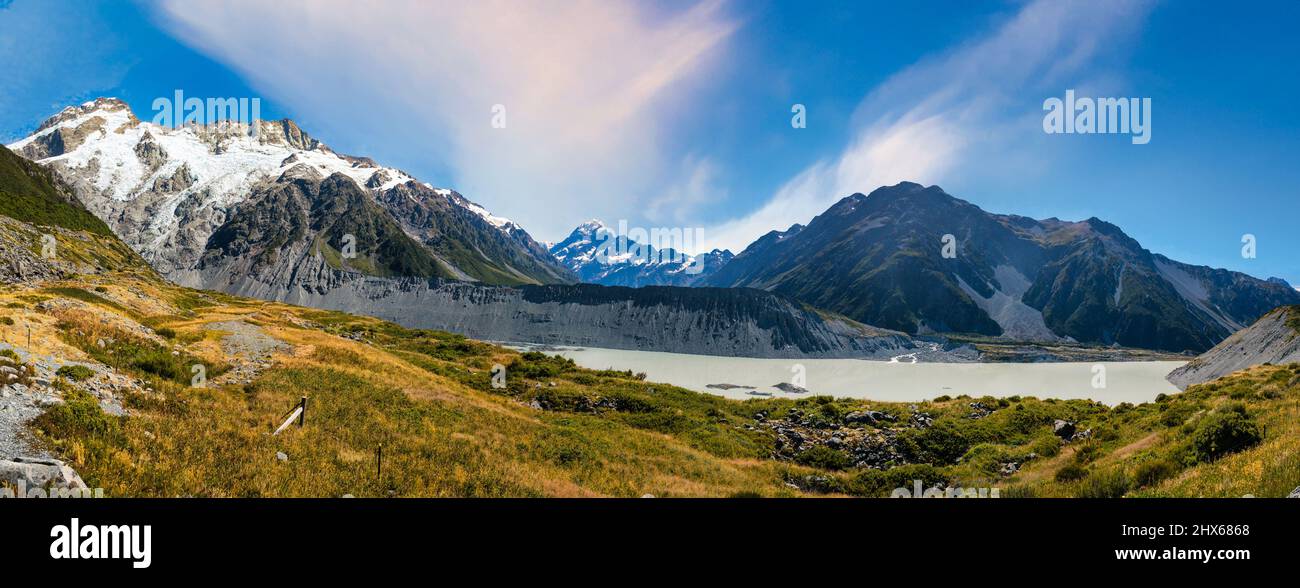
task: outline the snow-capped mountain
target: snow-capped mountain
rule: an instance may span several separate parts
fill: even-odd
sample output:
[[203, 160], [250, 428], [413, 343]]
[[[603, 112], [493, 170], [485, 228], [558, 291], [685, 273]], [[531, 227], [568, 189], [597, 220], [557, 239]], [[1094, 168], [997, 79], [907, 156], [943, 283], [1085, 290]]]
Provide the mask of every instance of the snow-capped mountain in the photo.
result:
[[[234, 249], [263, 251], [262, 263], [274, 258], [279, 270], [295, 270], [305, 258], [320, 258], [328, 267], [371, 275], [405, 275], [452, 278], [503, 284], [569, 282], [573, 277], [516, 223], [496, 216], [452, 190], [422, 183], [401, 170], [380, 165], [370, 159], [337, 153], [289, 120], [257, 122], [258, 127], [232, 122], [170, 128], [139, 120], [123, 101], [103, 98], [64, 110], [43, 123], [35, 133], [10, 145], [10, 149], [55, 171], [84, 204], [165, 276], [188, 286], [218, 287], [217, 274], [230, 278], [229, 265], [247, 262], [247, 258], [222, 259], [214, 250], [233, 234], [252, 241]], [[345, 248], [356, 249], [357, 256], [337, 254]], [[345, 225], [357, 231], [339, 233]], [[287, 254], [303, 258], [285, 261]], [[330, 218], [334, 226], [320, 224]]]
[[576, 274], [582, 282], [606, 285], [637, 287], [654, 285], [693, 286], [716, 271], [734, 257], [730, 251], [716, 249], [710, 252], [697, 255], [688, 255], [669, 248], [657, 249], [648, 244], [640, 244], [595, 219], [578, 226], [565, 240], [550, 246], [550, 253], [562, 264]]

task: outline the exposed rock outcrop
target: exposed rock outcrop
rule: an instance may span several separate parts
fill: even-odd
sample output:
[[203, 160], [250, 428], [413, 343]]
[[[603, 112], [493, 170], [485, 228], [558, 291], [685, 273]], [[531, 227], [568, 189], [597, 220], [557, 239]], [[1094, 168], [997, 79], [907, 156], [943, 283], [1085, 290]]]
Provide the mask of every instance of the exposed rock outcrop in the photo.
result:
[[1210, 350], [1170, 373], [1166, 378], [1181, 389], [1196, 384], [1210, 381], [1240, 370], [1266, 363], [1281, 364], [1300, 362], [1300, 333], [1297, 329], [1300, 324], [1300, 307], [1290, 306], [1274, 310], [1249, 327], [1237, 332]]
[[11, 489], [23, 489], [26, 496], [34, 489], [42, 491], [68, 490], [83, 491], [88, 490], [87, 485], [75, 471], [58, 459], [18, 457], [11, 460], [0, 460], [0, 484]]
[[[732, 356], [782, 358], [786, 357], [869, 358], [883, 359], [919, 348], [909, 336], [810, 311], [783, 297], [752, 289], [703, 289], [668, 287], [625, 288], [591, 285], [502, 287], [441, 280], [375, 279], [333, 270], [320, 261], [298, 265], [305, 282], [269, 283], [234, 274], [215, 273], [195, 276], [206, 286], [235, 294], [371, 315], [411, 327], [449, 330], [477, 339]], [[305, 284], [330, 284], [326, 288], [306, 287]]]

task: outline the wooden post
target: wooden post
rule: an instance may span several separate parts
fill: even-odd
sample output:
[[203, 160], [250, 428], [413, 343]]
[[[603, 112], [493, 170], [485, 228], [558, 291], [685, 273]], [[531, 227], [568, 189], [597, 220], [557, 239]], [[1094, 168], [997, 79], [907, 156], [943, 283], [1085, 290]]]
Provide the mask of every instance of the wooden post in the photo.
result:
[[305, 422], [305, 415], [307, 406], [308, 398], [305, 396], [301, 398], [300, 405], [302, 410], [299, 416], [299, 423], [300, 428], [304, 426]]
[[379, 443], [377, 450], [377, 480], [381, 478], [382, 472], [382, 443]]

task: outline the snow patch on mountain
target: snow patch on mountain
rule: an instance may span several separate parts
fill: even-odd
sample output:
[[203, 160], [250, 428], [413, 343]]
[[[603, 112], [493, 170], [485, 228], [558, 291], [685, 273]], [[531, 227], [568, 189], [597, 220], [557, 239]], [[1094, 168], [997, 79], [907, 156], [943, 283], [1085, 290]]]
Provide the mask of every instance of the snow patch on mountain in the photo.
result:
[[[125, 102], [112, 98], [103, 98], [67, 108], [49, 119], [33, 134], [9, 145], [11, 150], [58, 171], [70, 183], [84, 203], [148, 260], [163, 272], [192, 265], [209, 237], [258, 186], [291, 172], [302, 173], [309, 169], [325, 177], [340, 173], [374, 194], [386, 193], [416, 179], [402, 170], [378, 165], [369, 159], [340, 154], [300, 130], [292, 121], [256, 121], [257, 128], [236, 122], [166, 127], [139, 120]], [[517, 223], [494, 214], [451, 190], [422, 183], [437, 194], [470, 211], [512, 239], [530, 241]]]
[[735, 256], [730, 251], [718, 250], [696, 255], [689, 255], [670, 248], [660, 249], [619, 236], [599, 219], [592, 219], [580, 225], [565, 239], [550, 247], [551, 254], [562, 264], [578, 275], [581, 280], [588, 283], [636, 287], [654, 285], [695, 286]]

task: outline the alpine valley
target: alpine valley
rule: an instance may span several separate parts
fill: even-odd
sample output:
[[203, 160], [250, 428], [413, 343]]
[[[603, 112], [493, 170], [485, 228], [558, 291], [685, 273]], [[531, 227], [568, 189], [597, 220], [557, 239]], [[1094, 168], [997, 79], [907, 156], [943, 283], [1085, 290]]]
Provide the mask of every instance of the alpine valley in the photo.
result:
[[[1297, 360], [1297, 294], [1284, 283], [1179, 263], [1145, 250], [1111, 224], [991, 215], [938, 189], [906, 183], [848, 197], [806, 225], [768, 234], [733, 258], [719, 251], [688, 281], [678, 254], [630, 269], [593, 266], [588, 229], [551, 248], [449, 189], [433, 188], [396, 169], [333, 151], [289, 122], [263, 123], [255, 137], [237, 125], [167, 129], [140, 122], [121, 101], [103, 99], [65, 110], [0, 154], [0, 495], [30, 487], [63, 493], [98, 488], [109, 497], [589, 497], [708, 497], [887, 496], [910, 485], [999, 488], [1005, 497], [1300, 496], [1299, 366]], [[1120, 344], [1179, 351], [1211, 349], [1170, 376], [1183, 390], [1138, 403], [1014, 395], [973, 397], [957, 389], [912, 403], [814, 395], [796, 386], [742, 401], [687, 390], [623, 369], [587, 369], [557, 355], [517, 351], [475, 338], [775, 358], [844, 358], [967, 361], [988, 345], [1104, 349]], [[308, 396], [311, 416], [276, 436], [287, 412]], [[622, 279], [642, 287], [574, 283]], [[955, 256], [942, 256], [945, 235], [954, 235]], [[370, 458], [382, 443], [383, 475]]]
[[[602, 222], [589, 221], [549, 248], [536, 241], [519, 224], [491, 213], [449, 188], [438, 188], [366, 158], [339, 154], [289, 121], [168, 128], [141, 121], [120, 100], [104, 98], [66, 109], [8, 148], [54, 172], [80, 201], [166, 278], [176, 284], [258, 298], [368, 314], [414, 327], [445, 329], [496, 340], [762, 357], [867, 357], [925, 347], [911, 338], [1135, 348], [1180, 353], [1204, 352], [1279, 306], [1300, 304], [1300, 294], [1284, 282], [1185, 264], [1146, 250], [1118, 227], [1096, 218], [1076, 222], [988, 213], [939, 189], [906, 182], [846, 197], [808, 223], [764, 235], [739, 254], [717, 250], [694, 256], [620, 239], [618, 251], [636, 250], [648, 255], [600, 256]], [[942, 254], [947, 237], [952, 238], [952, 255]]]

